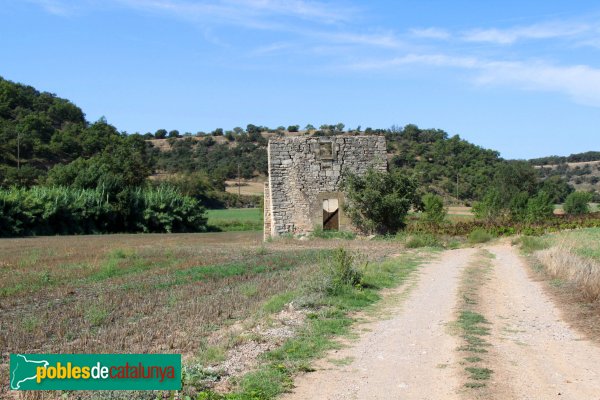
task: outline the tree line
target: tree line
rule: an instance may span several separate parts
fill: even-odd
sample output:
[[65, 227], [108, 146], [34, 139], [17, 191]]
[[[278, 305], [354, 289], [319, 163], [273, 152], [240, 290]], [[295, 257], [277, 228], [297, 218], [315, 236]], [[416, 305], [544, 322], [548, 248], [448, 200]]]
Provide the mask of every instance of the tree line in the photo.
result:
[[[480, 147], [438, 129], [422, 129], [414, 125], [384, 129], [363, 128], [347, 129], [343, 123], [321, 125], [317, 128], [309, 123], [302, 131], [299, 125], [281, 126], [275, 129], [253, 124], [228, 130], [218, 128], [210, 132], [184, 133], [174, 130], [159, 129], [153, 134], [129, 134], [119, 131], [104, 118], [88, 123], [82, 110], [69, 101], [31, 87], [0, 78], [0, 199], [4, 217], [1, 222], [23, 220], [17, 232], [51, 232], [42, 219], [58, 221], [53, 215], [65, 215], [64, 220], [73, 222], [72, 232], [121, 231], [178, 231], [191, 229], [191, 224], [174, 222], [165, 217], [154, 216], [153, 197], [168, 205], [165, 209], [183, 220], [196, 221], [198, 231], [206, 229], [206, 222], [193, 209], [230, 206], [238, 201], [237, 197], [225, 192], [225, 181], [239, 177], [249, 179], [267, 174], [267, 135], [283, 136], [289, 133], [322, 136], [343, 134], [354, 135], [384, 135], [387, 140], [391, 170], [412, 176], [420, 196], [427, 192], [443, 196], [448, 200], [468, 203], [485, 199], [492, 181], [503, 168], [516, 168], [519, 178], [538, 189], [542, 187], [553, 202], [563, 202], [573, 189], [561, 177], [551, 176], [541, 182], [531, 162], [513, 162], [502, 159], [498, 152]], [[98, 210], [110, 209], [113, 216], [109, 224], [102, 224], [81, 215], [79, 201], [91, 201], [95, 199]], [[54, 203], [58, 209], [40, 211], [40, 199]], [[151, 144], [156, 138], [166, 140], [168, 151], [163, 151]], [[148, 212], [147, 221], [135, 210], [135, 206]], [[183, 206], [171, 202], [177, 196], [185, 198]], [[31, 222], [46, 227], [33, 230]], [[526, 189], [524, 193], [535, 195], [534, 189]], [[75, 208], [67, 212], [69, 201]], [[110, 216], [99, 210], [96, 215]], [[150, 221], [165, 220], [160, 225]], [[64, 228], [57, 228], [56, 233], [64, 232]]]

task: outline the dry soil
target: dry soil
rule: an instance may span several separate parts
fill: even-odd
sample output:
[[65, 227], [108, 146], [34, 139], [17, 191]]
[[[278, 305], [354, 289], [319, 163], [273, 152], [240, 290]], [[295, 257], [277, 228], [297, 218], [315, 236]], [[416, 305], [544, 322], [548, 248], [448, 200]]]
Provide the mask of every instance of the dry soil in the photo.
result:
[[[311, 399], [464, 399], [483, 398], [476, 390], [465, 388], [464, 356], [457, 351], [460, 341], [451, 327], [456, 318], [461, 271], [476, 258], [477, 249], [461, 249], [443, 252], [439, 258], [422, 267], [410, 291], [404, 296], [396, 296], [387, 319], [372, 321], [358, 326], [359, 338], [343, 349], [331, 353], [328, 358], [316, 364], [317, 370], [297, 378], [295, 390], [283, 398], [290, 400]], [[491, 344], [488, 363], [493, 372], [484, 393], [486, 399], [537, 399], [600, 400], [600, 346], [586, 340], [563, 321], [560, 311], [543, 291], [542, 283], [529, 279], [527, 266], [517, 253], [516, 249], [506, 243], [487, 247], [495, 257], [492, 270], [486, 282], [479, 290], [481, 310], [491, 324], [491, 335], [486, 339]]]

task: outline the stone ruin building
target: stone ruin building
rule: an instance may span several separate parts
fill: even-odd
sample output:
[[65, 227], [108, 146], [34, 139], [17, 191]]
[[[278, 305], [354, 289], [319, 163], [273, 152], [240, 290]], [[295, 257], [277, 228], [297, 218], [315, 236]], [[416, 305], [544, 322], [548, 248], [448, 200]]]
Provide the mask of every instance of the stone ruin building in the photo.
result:
[[327, 230], [353, 230], [350, 220], [343, 212], [344, 196], [340, 189], [343, 171], [362, 175], [371, 167], [381, 171], [387, 171], [386, 144], [384, 136], [341, 136], [323, 137], [308, 136], [296, 137], [270, 138], [268, 146], [268, 180], [265, 184], [264, 193], [264, 239], [288, 233], [296, 235], [312, 232], [316, 228]]

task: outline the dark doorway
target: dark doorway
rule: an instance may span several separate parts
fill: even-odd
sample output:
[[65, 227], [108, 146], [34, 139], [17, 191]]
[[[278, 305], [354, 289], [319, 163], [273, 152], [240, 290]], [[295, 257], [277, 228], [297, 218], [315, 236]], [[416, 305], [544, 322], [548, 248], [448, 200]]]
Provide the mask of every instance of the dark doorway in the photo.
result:
[[339, 230], [339, 204], [337, 199], [325, 199], [323, 202], [323, 230], [332, 230], [336, 231]]

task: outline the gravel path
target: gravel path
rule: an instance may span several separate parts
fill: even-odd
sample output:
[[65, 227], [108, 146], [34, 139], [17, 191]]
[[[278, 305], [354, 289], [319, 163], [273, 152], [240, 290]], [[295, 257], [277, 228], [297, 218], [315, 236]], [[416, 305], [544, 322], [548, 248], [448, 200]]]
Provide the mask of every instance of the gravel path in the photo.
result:
[[455, 349], [458, 345], [457, 338], [447, 334], [446, 324], [453, 320], [454, 307], [461, 271], [475, 252], [472, 248], [444, 252], [439, 259], [421, 268], [415, 286], [404, 300], [400, 297], [393, 307], [391, 318], [359, 326], [369, 330], [349, 347], [332, 354], [330, 358], [352, 360], [348, 366], [337, 367], [326, 361], [317, 364], [318, 371], [297, 378], [295, 391], [283, 399], [458, 399], [457, 389], [461, 384], [461, 370], [456, 367], [457, 355]]
[[[485, 391], [480, 393], [465, 388], [464, 365], [459, 364], [463, 356], [455, 350], [459, 345], [459, 338], [450, 334], [447, 324], [456, 319], [457, 293], [462, 269], [475, 258], [476, 249], [464, 249], [443, 252], [438, 259], [422, 267], [415, 279], [414, 286], [404, 297], [400, 296], [389, 308], [391, 318], [362, 324], [358, 328], [363, 334], [346, 348], [330, 354], [329, 359], [346, 360], [348, 365], [337, 366], [325, 359], [316, 364], [317, 371], [303, 375], [296, 380], [296, 388], [283, 398], [288, 400], [311, 399], [419, 399], [443, 400], [482, 398], [496, 400], [559, 399], [582, 400], [600, 400], [600, 346], [585, 340], [570, 328], [561, 318], [560, 312], [544, 292], [541, 284], [528, 278], [528, 268], [510, 245], [501, 244], [487, 247], [495, 256], [493, 270], [480, 290], [480, 310], [491, 323], [491, 335], [485, 339], [492, 344], [486, 361], [494, 372]], [[408, 284], [398, 290], [407, 290]]]
[[585, 340], [575, 332], [562, 320], [560, 311], [543, 291], [542, 283], [530, 280], [527, 274], [527, 267], [510, 245], [501, 245], [488, 248], [497, 257], [494, 261], [494, 270], [490, 280], [482, 289], [482, 305], [486, 317], [492, 324], [492, 332], [490, 340], [495, 357], [493, 365], [494, 372], [493, 381], [490, 386], [496, 389], [495, 399], [527, 399], [600, 400], [600, 346]]

